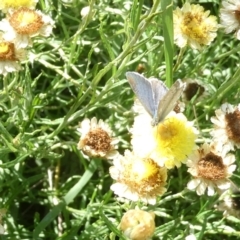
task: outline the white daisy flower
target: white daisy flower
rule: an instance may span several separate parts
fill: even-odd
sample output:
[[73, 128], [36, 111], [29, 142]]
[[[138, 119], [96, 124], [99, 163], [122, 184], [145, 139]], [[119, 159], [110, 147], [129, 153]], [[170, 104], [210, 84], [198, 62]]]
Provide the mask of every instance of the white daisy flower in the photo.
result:
[[221, 152], [217, 151], [214, 145], [210, 145], [205, 143], [190, 156], [186, 164], [189, 167], [188, 172], [195, 178], [189, 182], [187, 186], [189, 190], [196, 190], [198, 195], [203, 195], [207, 188], [207, 194], [210, 196], [214, 195], [216, 189], [225, 190], [229, 188], [231, 184], [228, 178], [232, 175], [233, 171], [236, 169], [236, 165], [232, 165], [235, 161], [235, 156], [232, 154], [226, 154], [226, 152]]
[[189, 4], [191, 3], [186, 2], [181, 9], [179, 8], [173, 11], [174, 31], [174, 39], [176, 44], [181, 48], [185, 47], [187, 45], [194, 49], [200, 49], [204, 45], [209, 45], [214, 39], [217, 35], [216, 32], [218, 29], [217, 17], [210, 15], [209, 17], [210, 11], [204, 11], [203, 7], [199, 5]]
[[221, 108], [215, 111], [216, 117], [212, 117], [211, 120], [214, 124], [214, 129], [211, 133], [215, 142], [218, 143], [218, 147], [221, 148], [223, 144], [223, 146], [226, 152], [227, 151], [234, 150], [234, 146], [235, 146], [240, 149], [240, 103], [238, 106], [234, 106], [228, 103], [224, 103], [221, 107]]
[[148, 212], [138, 209], [133, 209], [129, 210], [124, 214], [122, 218], [119, 226], [120, 228], [128, 239], [140, 240], [144, 240], [149, 239], [153, 236], [155, 229], [155, 221], [154, 223], [155, 214], [152, 212]]
[[81, 124], [81, 128], [78, 128], [78, 130], [81, 134], [81, 136], [80, 140], [78, 144], [78, 149], [79, 149], [83, 152], [84, 156], [105, 158], [106, 159], [111, 159], [115, 157], [118, 155], [118, 151], [116, 150], [118, 141], [117, 139], [112, 137], [113, 133], [109, 126], [102, 120], [97, 121], [95, 117], [90, 120], [91, 119], [84, 119]]
[[142, 201], [153, 205], [157, 203], [156, 202], [157, 197], [163, 195], [166, 191], [165, 187], [167, 178], [167, 169], [164, 167], [159, 167], [152, 159], [148, 158], [141, 158], [135, 155], [131, 152], [127, 150], [124, 156], [119, 155], [118, 157], [113, 160], [113, 165], [109, 171], [111, 176], [116, 182], [111, 186], [111, 190], [117, 195], [121, 198], [125, 198], [132, 201]]
[[0, 30], [3, 31], [3, 38], [7, 41], [13, 41], [18, 42], [20, 48], [24, 48], [31, 44], [31, 38], [39, 35], [47, 37], [52, 33], [52, 29], [54, 24], [54, 22], [49, 16], [45, 15], [39, 10], [34, 10], [27, 8], [23, 7], [14, 11], [9, 15], [7, 19], [3, 19], [0, 23]]
[[10, 72], [15, 72], [20, 70], [22, 68], [21, 67], [20, 63], [26, 59], [27, 55], [26, 53], [27, 53], [25, 49], [19, 48], [15, 43], [6, 41], [0, 39], [0, 74], [5, 75]]
[[178, 113], [178, 114], [173, 111], [167, 116], [165, 120], [154, 127], [151, 125], [152, 119], [150, 115], [149, 115], [141, 105], [136, 102], [134, 106], [134, 111], [138, 111], [139, 115], [135, 117], [133, 126], [131, 130], [132, 135], [132, 139], [131, 141], [134, 153], [141, 157], [147, 156], [152, 159], [160, 166], [164, 166], [169, 169], [175, 167], [175, 166], [180, 167], [187, 159], [187, 155], [191, 154], [196, 147], [195, 142], [198, 132], [193, 126], [193, 122], [189, 122], [186, 118], [182, 113]]
[[217, 205], [215, 205], [215, 208], [220, 211], [223, 211], [223, 216], [227, 217], [230, 216], [236, 216], [234, 217], [240, 218], [240, 191], [239, 189], [231, 186], [231, 189], [228, 190], [224, 192], [223, 193], [220, 197], [220, 203]]
[[37, 4], [38, 0], [16, 0], [18, 1], [14, 0], [1, 0], [0, 3], [0, 10], [3, 10], [1, 11], [6, 12], [10, 10], [11, 9], [16, 9], [21, 7], [34, 8], [35, 8], [36, 4]]
[[231, 32], [236, 32], [236, 36], [240, 41], [240, 0], [225, 0], [227, 1], [222, 1], [222, 6], [223, 6], [220, 10], [220, 21], [221, 25], [224, 29], [227, 34]]

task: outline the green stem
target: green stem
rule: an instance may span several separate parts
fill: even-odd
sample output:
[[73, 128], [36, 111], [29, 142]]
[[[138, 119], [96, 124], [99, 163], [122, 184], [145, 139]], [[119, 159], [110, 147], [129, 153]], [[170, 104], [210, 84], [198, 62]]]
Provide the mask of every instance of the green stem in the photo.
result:
[[94, 86], [97, 86], [99, 82], [107, 72], [111, 70], [113, 66], [117, 66], [120, 62], [124, 61], [124, 59], [130, 52], [131, 54], [131, 50], [148, 25], [151, 21], [155, 14], [154, 14], [157, 9], [160, 2], [160, 0], [156, 0], [153, 5], [150, 11], [150, 13], [145, 14], [139, 25], [135, 34], [132, 39], [128, 45], [123, 51], [115, 60], [111, 62], [105, 67], [101, 70], [97, 74], [92, 81], [92, 83], [86, 91], [84, 95], [77, 101], [69, 111], [64, 118], [62, 122], [58, 127], [53, 133], [49, 135], [49, 139], [55, 136], [65, 127], [68, 122], [69, 117], [73, 114], [80, 105], [86, 97], [94, 88]]
[[182, 60], [184, 54], [186, 50], [186, 47], [182, 48], [180, 48], [180, 52], [177, 58], [176, 64], [175, 65], [173, 69], [173, 72], [176, 72], [178, 69]]

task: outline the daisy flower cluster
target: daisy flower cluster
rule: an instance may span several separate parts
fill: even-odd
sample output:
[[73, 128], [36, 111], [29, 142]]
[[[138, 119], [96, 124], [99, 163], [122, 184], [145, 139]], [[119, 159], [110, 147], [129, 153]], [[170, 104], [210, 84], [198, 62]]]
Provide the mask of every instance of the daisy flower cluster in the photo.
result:
[[[192, 122], [188, 121], [182, 111], [184, 110], [182, 103], [176, 103], [176, 107], [167, 116], [164, 120], [156, 125], [152, 125], [152, 118], [136, 98], [133, 108], [136, 115], [134, 119], [134, 124], [130, 130], [132, 150], [125, 150], [124, 154], [120, 154], [117, 150], [117, 146], [118, 140], [114, 137], [109, 125], [95, 117], [91, 119], [85, 119], [81, 122], [81, 126], [77, 129], [81, 135], [78, 145], [78, 149], [82, 152], [83, 156], [90, 160], [96, 158], [109, 159], [111, 165], [109, 171], [110, 175], [114, 181], [110, 188], [118, 197], [119, 201], [126, 201], [141, 202], [153, 205], [157, 203], [158, 198], [162, 196], [167, 190], [166, 188], [168, 175], [168, 170], [175, 167], [179, 167], [187, 162], [189, 156], [197, 147], [195, 143], [198, 133]], [[120, 227], [124, 234], [132, 239], [148, 239], [154, 232], [155, 227], [154, 220], [154, 215], [145, 211], [137, 209], [132, 209], [123, 216]]]
[[40, 10], [36, 10], [35, 7], [37, 3], [37, 0], [22, 0], [18, 1], [8, 0], [2, 0], [0, 3], [0, 10], [5, 14], [5, 18], [1, 19], [0, 24], [0, 74], [5, 75], [10, 72], [15, 72], [21, 70], [21, 62], [27, 59], [27, 51], [32, 45], [32, 39], [37, 36], [47, 37], [51, 34], [54, 23], [50, 16], [43, 14]]
[[[212, 117], [211, 120], [214, 125], [211, 134], [212, 139], [198, 147], [189, 155], [186, 163], [188, 167], [188, 172], [194, 177], [186, 186], [191, 190], [196, 190], [198, 195], [202, 195], [207, 191], [207, 195], [215, 195], [215, 190], [221, 192], [230, 188], [231, 184], [229, 179], [236, 168], [235, 161], [235, 156], [230, 151], [240, 147], [240, 121], [239, 106], [233, 106], [225, 102], [216, 112], [216, 117]], [[206, 45], [210, 45], [216, 36], [218, 28], [224, 28], [226, 33], [236, 31], [237, 38], [239, 38], [240, 20], [240, 1], [227, 0], [222, 2], [222, 7], [220, 10], [220, 18], [221, 24], [217, 24], [217, 17], [210, 15], [210, 11], [205, 11], [202, 6], [188, 3], [183, 4], [182, 9], [178, 8], [173, 12], [174, 26], [174, 36], [175, 44], [181, 48], [188, 46], [194, 49], [200, 49]], [[193, 101], [199, 101], [208, 95], [206, 87], [200, 81], [192, 79], [185, 79], [186, 87], [183, 96], [184, 102]]]
[[[192, 177], [186, 187], [190, 190], [195, 190], [198, 195], [206, 194], [210, 196], [227, 191], [231, 188], [232, 183], [230, 179], [236, 168], [235, 161], [235, 155], [231, 152], [240, 147], [240, 104], [236, 106], [226, 103], [222, 105], [211, 119], [212, 130], [208, 140], [198, 139], [199, 132], [194, 125], [194, 121], [189, 121], [184, 114], [184, 104], [178, 101], [172, 111], [162, 121], [153, 124], [153, 116], [149, 112], [148, 107], [144, 106], [136, 99], [133, 106], [133, 112], [135, 113], [133, 125], [130, 129], [131, 141], [131, 147], [122, 154], [117, 151], [117, 140], [109, 126], [101, 120], [95, 118], [83, 120], [79, 129], [81, 136], [77, 148], [82, 151], [83, 155], [88, 158], [103, 158], [111, 160], [109, 172], [114, 182], [110, 187], [120, 201], [131, 201], [136, 202], [140, 201], [147, 204], [155, 205], [160, 197], [167, 191], [167, 181], [171, 169], [180, 167], [186, 163], [187, 171]], [[240, 1], [223, 1], [220, 18], [221, 24], [217, 24], [217, 18], [213, 16], [200, 5], [185, 3], [181, 9], [177, 8], [173, 13], [174, 27], [174, 38], [176, 45], [182, 48], [188, 46], [194, 49], [201, 49], [206, 45], [210, 45], [217, 35], [217, 31], [220, 27], [225, 29], [226, 34], [235, 31], [239, 40], [240, 18]], [[150, 231], [141, 233], [146, 239], [151, 236], [154, 228], [154, 218], [152, 214], [136, 209], [123, 216], [120, 226], [125, 235], [133, 239], [142, 239], [134, 236], [138, 234], [140, 230], [137, 224], [143, 215], [146, 221], [144, 227]], [[185, 103], [199, 101], [208, 95], [208, 89], [198, 80], [188, 78], [184, 80], [183, 99]], [[136, 88], [137, 82], [133, 83], [132, 89]], [[201, 146], [195, 143], [201, 141]], [[161, 104], [161, 98], [160, 102], [154, 104]]]
[[[216, 116], [210, 118], [213, 125], [210, 135], [210, 139], [206, 142], [202, 141], [202, 145], [197, 147], [188, 157], [186, 164], [188, 168], [188, 172], [192, 175], [193, 179], [187, 185], [188, 189], [195, 190], [198, 195], [202, 195], [206, 193], [210, 196], [216, 193], [221, 193], [230, 191], [233, 183], [229, 179], [236, 168], [235, 161], [235, 156], [232, 152], [240, 147], [240, 105], [232, 105], [228, 103], [224, 103], [220, 108], [215, 111]], [[217, 35], [217, 30], [221, 28], [227, 33], [234, 32], [237, 39], [240, 39], [240, 0], [227, 0], [222, 2], [222, 6], [220, 10], [220, 24], [217, 23], [217, 17], [210, 15], [210, 11], [205, 11], [203, 6], [185, 3], [182, 8], [178, 8], [173, 12], [174, 26], [174, 36], [175, 44], [181, 48], [188, 46], [194, 49], [201, 49], [206, 45], [210, 45]], [[207, 89], [200, 81], [192, 79], [185, 79], [186, 87], [182, 98], [187, 102], [199, 101], [208, 95]]]
[[111, 176], [115, 181], [110, 189], [118, 196], [120, 200], [127, 199], [135, 202], [140, 201], [150, 204], [156, 204], [157, 198], [166, 192], [167, 176], [168, 169], [179, 167], [187, 162], [187, 156], [191, 154], [196, 147], [195, 141], [198, 133], [192, 122], [188, 121], [185, 115], [181, 111], [184, 109], [180, 103], [176, 104], [177, 112], [171, 111], [164, 120], [155, 126], [152, 125], [152, 118], [142, 105], [136, 100], [134, 104], [133, 109], [136, 114], [132, 128], [130, 129], [132, 150], [126, 150], [123, 155], [116, 150], [118, 141], [114, 136], [108, 125], [101, 120], [98, 121], [95, 117], [91, 119], [86, 119], [82, 121], [81, 126], [78, 130], [81, 135], [78, 145], [78, 149], [82, 151], [83, 155], [89, 158], [99, 158], [112, 159], [112, 165], [109, 171]]
[[232, 182], [229, 179], [233, 173], [236, 168], [235, 161], [235, 155], [231, 152], [240, 148], [240, 104], [235, 106], [228, 103], [223, 103], [220, 108], [215, 111], [216, 116], [212, 117], [211, 121], [213, 124], [213, 129], [210, 133], [212, 139], [210, 144], [205, 143], [190, 156], [191, 161], [188, 161], [187, 164], [189, 167], [189, 172], [193, 175], [194, 179], [188, 183], [188, 188], [196, 191], [198, 195], [203, 195], [207, 188], [207, 192], [210, 196], [215, 193], [215, 189], [219, 190], [219, 193], [231, 189]]
[[[126, 150], [124, 155], [121, 155], [117, 150], [118, 139], [114, 137], [113, 131], [110, 129], [109, 125], [102, 120], [98, 120], [94, 116], [91, 120], [87, 118], [82, 121], [78, 130], [81, 136], [77, 146], [85, 158], [91, 160], [95, 158], [101, 159], [112, 160], [112, 165], [109, 171], [111, 176], [116, 182], [111, 187], [115, 194], [119, 196], [119, 199], [127, 199], [135, 202], [141, 199], [144, 202], [152, 204], [156, 203], [156, 197], [161, 195], [166, 192], [165, 186], [167, 178], [167, 170], [165, 167], [161, 167], [150, 157], [144, 157], [138, 156], [133, 152], [129, 150]], [[148, 239], [153, 235], [155, 230], [154, 213], [141, 210], [137, 208], [127, 211], [123, 216], [119, 226], [125, 236], [131, 239], [137, 239], [141, 240]]]

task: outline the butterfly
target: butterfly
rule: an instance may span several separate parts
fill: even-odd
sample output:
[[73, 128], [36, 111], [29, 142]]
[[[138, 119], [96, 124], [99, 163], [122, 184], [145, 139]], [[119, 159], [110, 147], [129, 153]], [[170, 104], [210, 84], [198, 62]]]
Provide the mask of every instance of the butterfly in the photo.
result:
[[172, 86], [169, 90], [163, 82], [155, 78], [151, 78], [147, 79], [142, 75], [136, 72], [127, 72], [126, 75], [128, 81], [133, 91], [143, 106], [153, 119], [152, 120], [152, 125], [155, 126], [159, 123], [163, 121], [168, 114], [173, 110], [177, 103], [184, 89], [185, 85], [179, 78]]

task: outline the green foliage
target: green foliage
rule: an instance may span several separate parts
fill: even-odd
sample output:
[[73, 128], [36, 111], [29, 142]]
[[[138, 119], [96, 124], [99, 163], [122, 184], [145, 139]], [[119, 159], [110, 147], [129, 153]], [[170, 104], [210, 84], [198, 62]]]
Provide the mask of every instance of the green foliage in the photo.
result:
[[[118, 203], [110, 189], [113, 180], [109, 176], [109, 163], [93, 158], [89, 163], [77, 148], [79, 137], [77, 130], [79, 123], [85, 118], [97, 117], [106, 121], [120, 139], [119, 148], [120, 153], [131, 147], [129, 130], [133, 121], [133, 114], [131, 109], [133, 102], [133, 94], [125, 78], [126, 71], [134, 71], [143, 63], [146, 76], [155, 76], [171, 85], [173, 81], [179, 78], [196, 78], [208, 88], [210, 97], [196, 104], [190, 102], [186, 107], [186, 114], [189, 120], [196, 120], [203, 138], [209, 138], [208, 132], [212, 127], [210, 118], [223, 102], [239, 104], [239, 43], [232, 35], [226, 35], [220, 30], [216, 39], [210, 46], [199, 52], [188, 48], [181, 52], [173, 44], [172, 10], [177, 6], [178, 1], [147, 1], [111, 0], [63, 1], [39, 1], [37, 7], [55, 20], [55, 27], [51, 36], [47, 38], [39, 37], [35, 39], [30, 49], [32, 62], [22, 65], [22, 71], [1, 77], [0, 104], [0, 128], [1, 132], [0, 143], [0, 154], [1, 208], [7, 208], [7, 213], [3, 220], [3, 224], [7, 229], [5, 236], [0, 239], [124, 239], [118, 229], [118, 225], [126, 208]], [[216, 211], [213, 207], [218, 197], [198, 197], [195, 192], [184, 191], [189, 178], [185, 168], [171, 171], [169, 175], [169, 189], [156, 206], [144, 207], [156, 213], [156, 231], [153, 239], [183, 239], [193, 231], [199, 239], [236, 239], [239, 235], [239, 219], [224, 219], [221, 212]], [[219, 9], [218, 1], [201, 1], [217, 16]], [[84, 6], [90, 6], [89, 14], [82, 19], [80, 12]], [[240, 182], [237, 169], [235, 177], [236, 182]]]

